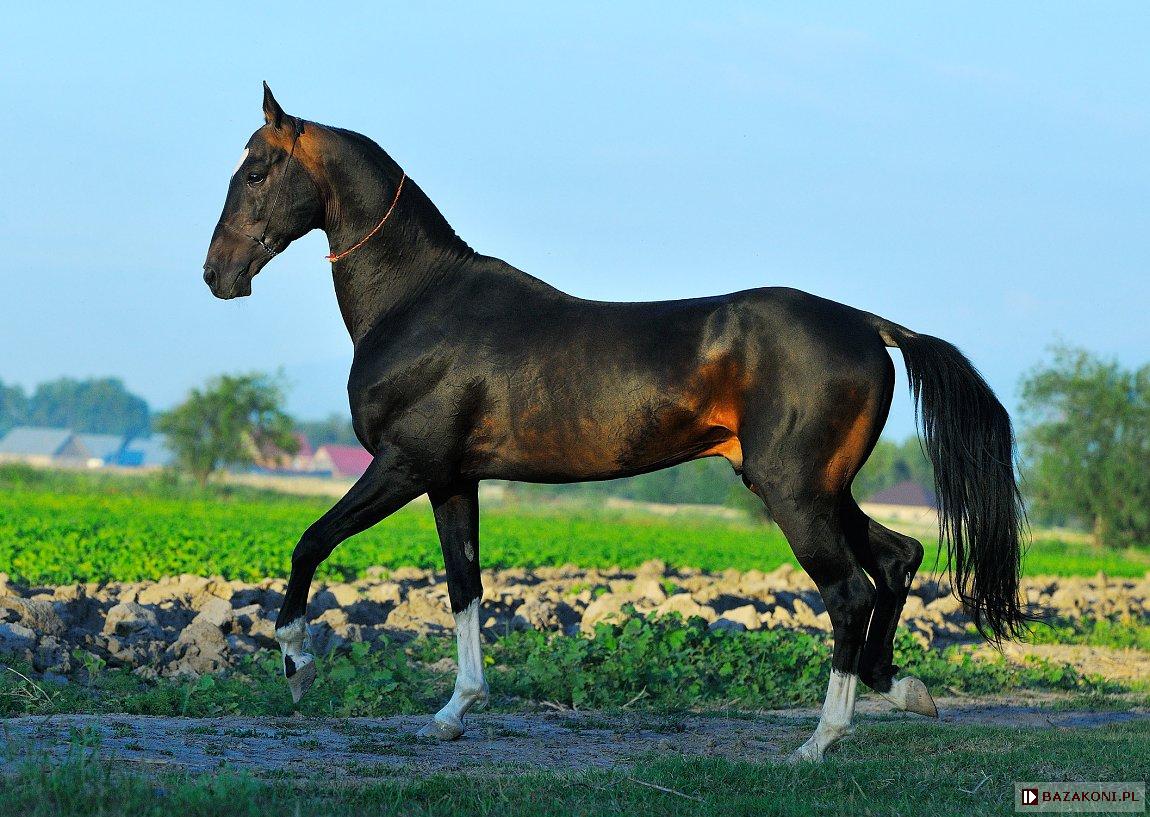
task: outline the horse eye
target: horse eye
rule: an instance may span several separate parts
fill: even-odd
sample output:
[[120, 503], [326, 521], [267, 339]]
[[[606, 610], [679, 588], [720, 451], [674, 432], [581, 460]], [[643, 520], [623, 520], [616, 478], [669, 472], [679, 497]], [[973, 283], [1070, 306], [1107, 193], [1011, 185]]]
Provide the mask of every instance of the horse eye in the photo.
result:
[[249, 172], [246, 177], [247, 184], [255, 185], [261, 183], [266, 178], [265, 174], [258, 172]]

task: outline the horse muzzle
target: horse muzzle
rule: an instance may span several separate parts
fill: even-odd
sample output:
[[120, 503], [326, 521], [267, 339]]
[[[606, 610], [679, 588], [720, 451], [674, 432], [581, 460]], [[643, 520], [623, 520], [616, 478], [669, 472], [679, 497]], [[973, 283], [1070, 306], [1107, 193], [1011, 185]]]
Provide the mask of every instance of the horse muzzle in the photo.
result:
[[204, 266], [204, 280], [215, 297], [224, 300], [228, 300], [251, 295], [252, 290], [252, 279], [258, 271], [254, 263], [229, 269], [225, 267], [223, 272], [216, 264], [209, 263]]
[[247, 296], [252, 293], [252, 280], [273, 257], [279, 253], [262, 238], [256, 238], [221, 221], [214, 233], [203, 269], [203, 279], [216, 297], [225, 300]]

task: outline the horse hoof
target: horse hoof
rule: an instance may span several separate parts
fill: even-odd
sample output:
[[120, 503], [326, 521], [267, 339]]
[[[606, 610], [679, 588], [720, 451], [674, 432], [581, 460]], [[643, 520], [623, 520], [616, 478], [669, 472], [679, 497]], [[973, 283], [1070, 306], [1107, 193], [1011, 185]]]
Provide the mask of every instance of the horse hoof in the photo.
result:
[[450, 722], [441, 720], [437, 717], [433, 717], [416, 735], [422, 738], [433, 738], [444, 742], [456, 740], [465, 732], [462, 721], [457, 719]]
[[816, 742], [813, 737], [788, 756], [787, 763], [791, 765], [796, 765], [808, 763], [820, 763], [823, 759], [823, 753], [819, 748], [817, 742]]
[[907, 711], [929, 717], [938, 718], [938, 709], [925, 684], [917, 678], [910, 677], [905, 679], [907, 692], [905, 707]]
[[886, 697], [902, 710], [928, 717], [938, 717], [937, 707], [925, 684], [920, 680], [914, 677], [907, 677], [897, 681]]
[[300, 656], [285, 656], [285, 672], [294, 703], [298, 703], [316, 679], [317, 669], [314, 659], [310, 656]]

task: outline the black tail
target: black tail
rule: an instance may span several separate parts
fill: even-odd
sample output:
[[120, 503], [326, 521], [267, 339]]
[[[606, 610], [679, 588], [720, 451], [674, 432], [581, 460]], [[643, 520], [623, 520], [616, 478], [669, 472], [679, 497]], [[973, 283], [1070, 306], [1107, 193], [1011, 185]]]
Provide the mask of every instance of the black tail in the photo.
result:
[[1021, 545], [1024, 515], [1014, 467], [1014, 439], [1009, 415], [976, 369], [955, 346], [938, 338], [917, 334], [879, 318], [877, 327], [885, 343], [902, 351], [913, 397], [919, 411], [926, 451], [933, 465], [940, 520], [940, 538], [945, 542], [955, 590], [980, 632], [995, 641], [1020, 635], [1028, 619], [1019, 601]]

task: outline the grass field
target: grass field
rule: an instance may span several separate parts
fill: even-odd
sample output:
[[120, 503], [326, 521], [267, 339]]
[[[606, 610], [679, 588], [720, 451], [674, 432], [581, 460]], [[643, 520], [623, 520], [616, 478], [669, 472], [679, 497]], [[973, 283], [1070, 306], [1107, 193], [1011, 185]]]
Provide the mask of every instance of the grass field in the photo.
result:
[[[156, 478], [131, 478], [43, 472], [0, 467], [0, 566], [17, 581], [53, 584], [90, 581], [133, 581], [185, 573], [254, 580], [269, 576], [286, 576], [292, 548], [303, 530], [330, 506], [329, 500], [289, 496], [247, 489], [197, 488]], [[556, 508], [503, 505], [483, 511], [482, 563], [487, 567], [577, 564], [584, 567], [633, 566], [657, 557], [672, 566], [767, 571], [794, 558], [781, 532], [770, 524], [725, 521], [701, 517], [661, 517], [565, 507]], [[339, 547], [317, 573], [320, 578], [355, 578], [372, 565], [438, 567], [442, 564], [431, 514], [426, 506], [414, 504]], [[1150, 570], [1150, 550], [1100, 551], [1087, 545], [1038, 538], [1025, 558], [1024, 571], [1031, 575], [1091, 575], [1100, 571], [1115, 576], [1140, 576]], [[934, 563], [928, 554], [925, 569]]]
[[904, 723], [866, 723], [825, 763], [818, 767], [743, 763], [721, 758], [654, 756], [630, 769], [527, 773], [519, 769], [488, 769], [482, 775], [434, 774], [351, 782], [324, 778], [319, 757], [316, 774], [278, 779], [257, 778], [223, 768], [210, 775], [143, 774], [101, 757], [79, 735], [67, 761], [28, 760], [0, 782], [0, 811], [31, 817], [46, 817], [63, 813], [88, 816], [181, 814], [187, 817], [225, 813], [233, 817], [387, 814], [532, 815], [725, 815], [891, 814], [908, 815], [998, 815], [1012, 812], [1015, 780], [1145, 780], [1150, 773], [1150, 727], [1144, 722], [1080, 731], [1047, 730]]

